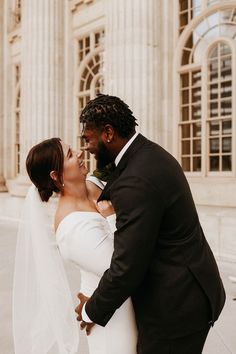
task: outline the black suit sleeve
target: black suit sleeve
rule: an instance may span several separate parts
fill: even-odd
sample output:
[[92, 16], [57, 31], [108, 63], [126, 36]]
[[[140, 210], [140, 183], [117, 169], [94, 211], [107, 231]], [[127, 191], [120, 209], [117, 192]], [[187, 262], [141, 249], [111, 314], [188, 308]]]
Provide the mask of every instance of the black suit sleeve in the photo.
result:
[[134, 293], [144, 278], [150, 263], [157, 239], [160, 224], [164, 209], [164, 204], [160, 197], [160, 193], [142, 179], [134, 176], [130, 177], [120, 178], [116, 181], [111, 193], [111, 199], [117, 215], [117, 230], [114, 236], [114, 251], [111, 262], [110, 268], [106, 271], [101, 279], [97, 289], [89, 300], [86, 305], [86, 312], [91, 319], [96, 323], [105, 326], [117, 308], [119, 308], [126, 299]]

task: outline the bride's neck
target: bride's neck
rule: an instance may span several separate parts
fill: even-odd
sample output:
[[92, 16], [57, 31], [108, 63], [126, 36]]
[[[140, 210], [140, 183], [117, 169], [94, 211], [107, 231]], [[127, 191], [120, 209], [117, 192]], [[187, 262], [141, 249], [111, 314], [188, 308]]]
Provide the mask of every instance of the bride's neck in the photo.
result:
[[63, 193], [62, 192], [61, 197], [69, 197], [73, 199], [82, 201], [83, 200], [87, 200], [88, 198], [88, 194], [85, 182], [83, 183], [76, 184], [72, 184], [68, 183], [69, 184], [65, 185]]

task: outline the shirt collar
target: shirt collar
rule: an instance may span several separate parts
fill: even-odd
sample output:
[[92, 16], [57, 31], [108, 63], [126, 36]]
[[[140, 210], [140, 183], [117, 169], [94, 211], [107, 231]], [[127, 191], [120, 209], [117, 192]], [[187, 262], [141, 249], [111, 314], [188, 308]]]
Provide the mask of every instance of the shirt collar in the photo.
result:
[[137, 131], [127, 143], [126, 143], [117, 156], [115, 160], [115, 165], [117, 166], [124, 154], [129, 147], [135, 139], [137, 137], [138, 133]]

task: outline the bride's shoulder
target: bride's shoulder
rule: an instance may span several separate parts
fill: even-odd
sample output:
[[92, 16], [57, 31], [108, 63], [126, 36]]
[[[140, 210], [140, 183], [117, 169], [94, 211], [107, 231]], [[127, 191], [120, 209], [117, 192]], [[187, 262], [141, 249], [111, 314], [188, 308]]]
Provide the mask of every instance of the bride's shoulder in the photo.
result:
[[75, 206], [69, 203], [59, 203], [59, 204], [56, 211], [54, 219], [54, 228], [55, 232], [56, 232], [59, 225], [64, 218], [69, 214], [74, 211], [75, 211]]

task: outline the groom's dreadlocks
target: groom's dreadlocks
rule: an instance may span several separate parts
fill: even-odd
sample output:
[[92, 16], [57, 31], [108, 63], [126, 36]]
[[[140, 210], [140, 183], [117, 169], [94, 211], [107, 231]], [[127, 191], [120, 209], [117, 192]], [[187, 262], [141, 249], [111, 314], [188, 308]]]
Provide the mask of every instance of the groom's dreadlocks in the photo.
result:
[[102, 127], [107, 124], [110, 124], [117, 132], [119, 136], [123, 138], [127, 138], [135, 132], [135, 126], [138, 125], [132, 111], [129, 108], [127, 104], [123, 102], [120, 98], [114, 96], [99, 94], [96, 98], [88, 102], [88, 103], [83, 110], [80, 117], [80, 122], [84, 125], [90, 126], [98, 128]]

